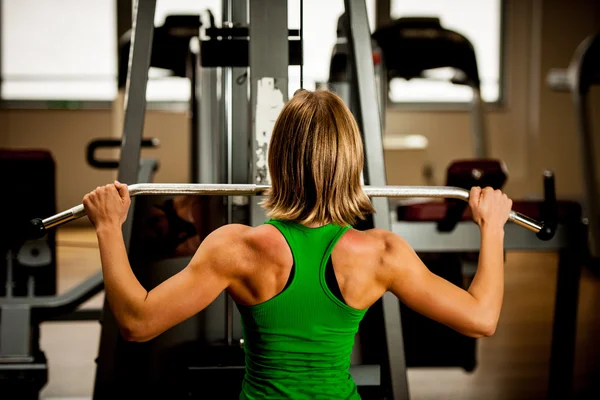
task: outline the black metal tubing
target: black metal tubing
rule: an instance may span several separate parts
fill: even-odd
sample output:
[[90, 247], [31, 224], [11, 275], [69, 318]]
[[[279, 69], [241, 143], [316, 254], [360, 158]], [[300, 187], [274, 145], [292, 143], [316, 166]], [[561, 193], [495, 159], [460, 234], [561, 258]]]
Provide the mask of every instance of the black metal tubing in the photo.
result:
[[[219, 38], [226, 39], [230, 38], [241, 39], [249, 39], [249, 30], [247, 26], [234, 26], [232, 27], [214, 27], [208, 28], [204, 31], [208, 37], [215, 38]], [[300, 37], [300, 30], [296, 29], [288, 29], [288, 37]]]
[[587, 252], [587, 227], [583, 224], [573, 224], [572, 228], [573, 232], [566, 238], [570, 242], [568, 246], [559, 252], [559, 258], [557, 274], [554, 315], [553, 322], [548, 387], [548, 399], [556, 400], [572, 398], [575, 358], [576, 336], [580, 280], [582, 268]]
[[[248, 67], [250, 62], [249, 45], [248, 40], [228, 40], [230, 39], [218, 40], [213, 39], [202, 41], [201, 63], [203, 67]], [[288, 42], [288, 60], [285, 61], [290, 65], [301, 65], [302, 59], [301, 41], [298, 39], [290, 39]]]
[[64, 321], [100, 321], [102, 314], [102, 309], [98, 308], [91, 309], [79, 309], [73, 312], [68, 313], [63, 315], [60, 315], [52, 319], [51, 321], [63, 322]]
[[[118, 138], [104, 138], [91, 141], [88, 145], [86, 152], [86, 159], [89, 165], [95, 168], [102, 169], [114, 169], [119, 168], [120, 161], [116, 160], [99, 160], [96, 156], [96, 151], [99, 149], [122, 147], [122, 139]], [[157, 148], [161, 142], [156, 138], [147, 138], [142, 140], [141, 147], [146, 148]]]

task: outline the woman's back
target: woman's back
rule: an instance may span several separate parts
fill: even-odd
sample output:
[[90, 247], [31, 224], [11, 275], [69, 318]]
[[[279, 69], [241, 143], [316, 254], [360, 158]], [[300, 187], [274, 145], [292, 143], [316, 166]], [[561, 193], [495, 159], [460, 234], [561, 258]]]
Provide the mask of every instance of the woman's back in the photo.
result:
[[364, 160], [360, 132], [352, 115], [339, 96], [325, 91], [309, 92], [302, 89], [287, 103], [276, 121], [268, 151], [268, 166], [272, 184], [261, 203], [272, 220], [297, 221], [284, 223], [273, 222], [257, 227], [229, 224], [214, 231], [204, 239], [187, 267], [148, 292], [137, 280], [129, 266], [121, 229], [130, 203], [127, 186], [116, 182], [86, 195], [83, 202], [88, 216], [97, 229], [107, 299], [125, 338], [134, 341], [148, 341], [204, 309], [226, 289], [241, 310], [246, 340], [247, 370], [242, 398], [342, 399], [357, 398], [356, 387], [349, 374], [350, 354], [358, 325], [366, 310], [386, 292], [391, 292], [408, 307], [463, 334], [475, 337], [490, 336], [495, 332], [503, 297], [503, 249], [504, 229], [512, 204], [507, 196], [490, 188], [470, 190], [470, 203], [474, 219], [481, 228], [481, 253], [476, 275], [467, 291], [430, 272], [407, 242], [392, 232], [374, 229], [363, 232], [347, 228], [375, 211], [362, 187], [361, 176]]
[[[329, 224], [314, 229], [292, 222], [272, 220], [269, 228], [263, 227], [252, 230], [250, 241], [255, 241], [262, 256], [250, 257], [259, 263], [248, 267], [249, 277], [244, 288], [230, 288], [230, 292], [238, 304], [244, 329], [244, 343], [246, 354], [246, 374], [241, 398], [276, 398], [345, 399], [358, 398], [355, 384], [349, 373], [350, 356], [358, 326], [368, 307], [358, 309], [347, 304], [344, 297], [349, 286], [359, 290], [368, 287], [368, 263], [364, 268], [354, 264], [354, 274], [346, 259], [350, 255], [347, 248], [356, 233], [345, 227]], [[245, 294], [261, 292], [262, 296], [249, 298]], [[359, 245], [353, 260], [360, 259]], [[253, 273], [253, 269], [262, 269], [261, 273]], [[342, 243], [338, 241], [347, 234]], [[332, 257], [333, 251], [339, 257]]]

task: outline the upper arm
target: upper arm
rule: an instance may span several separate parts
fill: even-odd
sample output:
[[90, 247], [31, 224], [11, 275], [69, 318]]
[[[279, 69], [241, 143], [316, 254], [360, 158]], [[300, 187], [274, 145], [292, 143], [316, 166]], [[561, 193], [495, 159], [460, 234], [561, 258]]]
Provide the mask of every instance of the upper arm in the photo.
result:
[[385, 238], [387, 245], [383, 260], [386, 284], [387, 289], [400, 299], [406, 306], [421, 314], [468, 336], [481, 336], [483, 322], [479, 303], [470, 293], [437, 275], [431, 272], [424, 264], [408, 243], [397, 235], [389, 232]]
[[244, 250], [242, 237], [245, 230], [251, 228], [239, 225], [227, 225], [216, 230], [206, 237], [185, 269], [174, 275], [149, 291], [140, 313], [139, 324], [140, 335], [145, 341], [150, 339], [201, 311], [211, 303], [220, 293], [226, 290], [241, 268], [240, 262]]

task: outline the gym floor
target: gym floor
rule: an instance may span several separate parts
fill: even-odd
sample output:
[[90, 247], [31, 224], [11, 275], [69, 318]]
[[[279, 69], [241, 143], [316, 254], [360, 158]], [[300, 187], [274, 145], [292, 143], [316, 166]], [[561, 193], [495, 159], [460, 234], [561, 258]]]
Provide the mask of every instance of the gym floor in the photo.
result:
[[[557, 265], [557, 256], [552, 253], [509, 252], [506, 259], [505, 290], [504, 307], [495, 336], [478, 341], [479, 367], [471, 374], [458, 369], [409, 369], [409, 384], [412, 399], [445, 399], [532, 400], [545, 398], [547, 382]], [[42, 392], [42, 399], [90, 399], [92, 394], [100, 328], [98, 322], [43, 323], [41, 330], [41, 345], [49, 360], [49, 382]], [[584, 269], [580, 289], [575, 377], [575, 388], [579, 399], [600, 399], [598, 383], [600, 375], [600, 278]], [[58, 229], [58, 286], [60, 292], [66, 291], [99, 269], [100, 261], [95, 234], [92, 228], [68, 226]], [[100, 307], [104, 298], [101, 294], [87, 302], [84, 307]]]

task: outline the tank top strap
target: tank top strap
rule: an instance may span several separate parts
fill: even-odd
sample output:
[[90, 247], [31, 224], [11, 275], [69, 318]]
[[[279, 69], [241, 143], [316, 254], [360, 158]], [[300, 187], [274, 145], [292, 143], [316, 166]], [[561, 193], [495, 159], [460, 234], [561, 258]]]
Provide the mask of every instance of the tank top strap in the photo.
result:
[[342, 236], [352, 226], [342, 226], [330, 224], [315, 228], [307, 227], [292, 221], [288, 221], [272, 219], [265, 222], [274, 226], [279, 230], [286, 240], [291, 250], [296, 268], [314, 268], [316, 272], [320, 271], [321, 263], [328, 258], [333, 248]]

